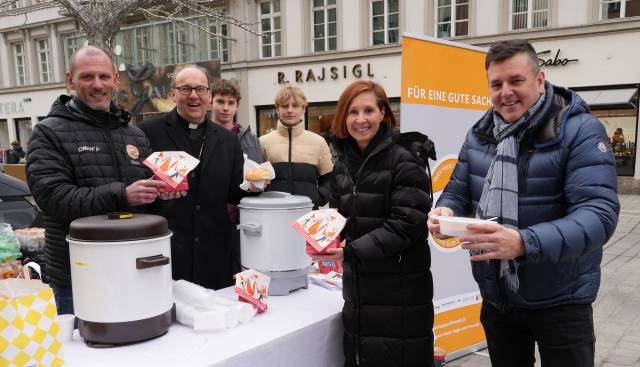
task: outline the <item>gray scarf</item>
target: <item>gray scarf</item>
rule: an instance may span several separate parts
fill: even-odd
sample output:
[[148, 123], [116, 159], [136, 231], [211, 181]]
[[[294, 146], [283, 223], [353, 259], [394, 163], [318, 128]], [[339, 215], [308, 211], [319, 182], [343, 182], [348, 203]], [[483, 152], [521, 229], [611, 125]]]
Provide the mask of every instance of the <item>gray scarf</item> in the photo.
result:
[[[494, 123], [493, 134], [498, 142], [495, 155], [487, 173], [475, 217], [485, 219], [497, 217], [497, 222], [508, 228], [518, 230], [518, 160], [519, 142], [531, 119], [543, 104], [545, 98], [542, 94], [531, 108], [518, 120], [512, 124], [506, 123], [494, 109], [493, 116]], [[517, 293], [519, 288], [519, 281], [517, 272], [518, 264], [513, 260], [501, 259], [500, 264], [500, 277], [504, 279], [508, 287], [512, 292]], [[480, 253], [482, 251], [471, 251], [472, 255]]]

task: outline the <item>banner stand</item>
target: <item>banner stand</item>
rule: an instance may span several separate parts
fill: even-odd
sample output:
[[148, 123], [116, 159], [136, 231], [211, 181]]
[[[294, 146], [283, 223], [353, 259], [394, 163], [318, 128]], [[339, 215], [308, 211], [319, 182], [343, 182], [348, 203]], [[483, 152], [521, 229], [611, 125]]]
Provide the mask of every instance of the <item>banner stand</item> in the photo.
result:
[[[401, 132], [417, 131], [429, 136], [434, 141], [438, 157], [437, 162], [430, 162], [432, 169], [432, 184], [435, 203], [448, 182], [458, 159], [458, 154], [469, 129], [491, 107], [484, 65], [486, 49], [429, 37], [404, 33], [402, 41], [401, 112], [402, 119]], [[486, 347], [486, 339], [479, 319], [482, 300], [476, 283], [472, 275], [468, 252], [462, 249], [457, 238], [441, 240], [429, 236], [429, 244], [431, 251], [431, 268], [434, 284], [434, 327], [435, 345], [447, 351], [447, 360], [452, 360], [472, 353]]]

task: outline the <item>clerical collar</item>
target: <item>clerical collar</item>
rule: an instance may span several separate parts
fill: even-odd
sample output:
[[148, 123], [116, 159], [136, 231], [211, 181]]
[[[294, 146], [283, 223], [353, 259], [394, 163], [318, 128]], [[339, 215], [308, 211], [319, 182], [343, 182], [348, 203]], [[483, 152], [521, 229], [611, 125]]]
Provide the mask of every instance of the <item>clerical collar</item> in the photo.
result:
[[180, 121], [182, 126], [188, 131], [198, 130], [204, 127], [206, 123], [206, 120], [199, 124], [188, 121], [178, 114], [177, 116], [179, 121]]

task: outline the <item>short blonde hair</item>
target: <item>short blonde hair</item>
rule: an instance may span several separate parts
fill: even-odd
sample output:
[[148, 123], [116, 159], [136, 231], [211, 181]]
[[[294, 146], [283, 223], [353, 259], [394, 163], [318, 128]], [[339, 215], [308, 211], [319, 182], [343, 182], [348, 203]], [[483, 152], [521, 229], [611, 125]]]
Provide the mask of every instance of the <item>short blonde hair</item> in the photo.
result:
[[301, 100], [304, 107], [308, 106], [307, 105], [307, 101], [306, 97], [304, 93], [300, 88], [293, 86], [285, 86], [279, 90], [275, 97], [274, 102], [276, 109], [280, 105], [286, 103], [290, 97], [294, 97], [295, 100]]

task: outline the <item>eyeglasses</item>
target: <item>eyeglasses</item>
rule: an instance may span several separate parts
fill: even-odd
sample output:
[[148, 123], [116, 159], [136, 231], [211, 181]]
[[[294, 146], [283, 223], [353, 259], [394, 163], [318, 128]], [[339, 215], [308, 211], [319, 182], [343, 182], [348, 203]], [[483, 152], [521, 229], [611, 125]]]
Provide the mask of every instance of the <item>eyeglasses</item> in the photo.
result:
[[195, 90], [197, 95], [206, 95], [210, 89], [210, 88], [202, 86], [195, 87], [185, 86], [177, 86], [179, 87], [174, 87], [174, 89], [178, 90], [179, 93], [183, 95], [190, 95], [193, 89], [194, 90]]

